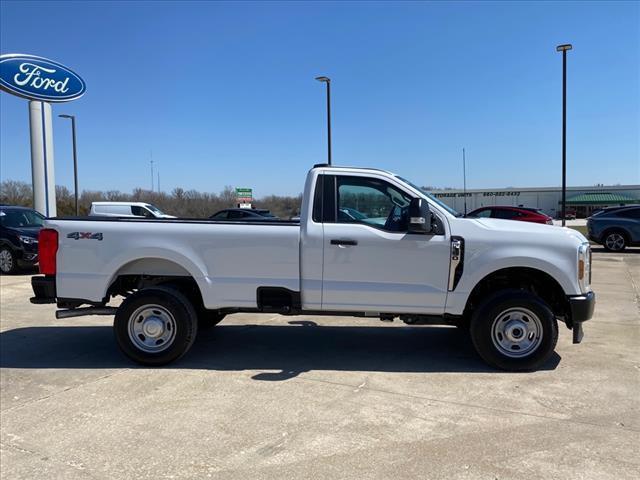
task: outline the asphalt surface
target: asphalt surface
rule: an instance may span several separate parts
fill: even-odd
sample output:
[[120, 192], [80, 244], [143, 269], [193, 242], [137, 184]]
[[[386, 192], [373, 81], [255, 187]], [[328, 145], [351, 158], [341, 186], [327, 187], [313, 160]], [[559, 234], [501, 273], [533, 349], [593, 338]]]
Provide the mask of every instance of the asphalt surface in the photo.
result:
[[342, 317], [287, 317], [239, 314], [229, 317], [213, 330], [201, 332], [192, 351], [182, 360], [168, 368], [152, 369], [133, 366], [118, 352], [112, 336], [111, 317], [85, 317], [56, 321], [53, 306], [30, 305], [29, 275], [0, 277], [0, 472], [2, 479], [176, 479], [199, 478], [244, 479], [321, 478], [365, 479], [636, 479], [640, 477], [640, 249], [623, 254], [594, 253], [593, 285], [598, 297], [595, 318], [585, 325], [584, 343], [572, 346], [570, 332], [562, 324], [557, 354], [537, 373], [511, 374], [488, 369], [477, 357], [465, 336], [453, 328], [415, 327]]

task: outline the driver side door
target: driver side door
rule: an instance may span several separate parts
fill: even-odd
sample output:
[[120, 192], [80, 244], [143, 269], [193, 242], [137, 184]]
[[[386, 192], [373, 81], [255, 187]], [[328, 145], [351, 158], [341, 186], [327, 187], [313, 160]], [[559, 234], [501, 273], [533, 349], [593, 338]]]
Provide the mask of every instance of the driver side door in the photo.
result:
[[446, 300], [450, 252], [450, 244], [446, 235], [408, 233], [408, 207], [412, 195], [383, 179], [350, 175], [340, 175], [324, 180], [332, 182], [332, 188], [328, 190], [335, 200], [325, 201], [325, 208], [334, 209], [335, 213], [324, 216], [322, 306], [323, 310], [345, 311], [396, 312], [435, 314], [443, 314]]

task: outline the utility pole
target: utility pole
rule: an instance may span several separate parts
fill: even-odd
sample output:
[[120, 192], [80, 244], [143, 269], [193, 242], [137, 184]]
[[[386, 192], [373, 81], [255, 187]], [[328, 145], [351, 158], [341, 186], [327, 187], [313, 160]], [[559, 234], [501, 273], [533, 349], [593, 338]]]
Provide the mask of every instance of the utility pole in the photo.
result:
[[150, 153], [150, 158], [151, 158], [150, 162], [151, 170], [151, 190], [153, 193], [154, 189], [154, 174], [153, 165], [152, 150]]
[[466, 218], [467, 212], [467, 205], [466, 184], [466, 161], [465, 150], [464, 146], [462, 150], [463, 154], [463, 185], [464, 207], [464, 215]]

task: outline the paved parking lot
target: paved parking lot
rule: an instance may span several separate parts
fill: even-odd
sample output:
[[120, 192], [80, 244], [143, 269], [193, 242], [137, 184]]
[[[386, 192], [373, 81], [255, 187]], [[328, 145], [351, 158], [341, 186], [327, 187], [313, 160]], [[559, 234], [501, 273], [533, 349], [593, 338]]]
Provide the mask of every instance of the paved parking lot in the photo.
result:
[[0, 277], [0, 431], [1, 478], [119, 479], [208, 478], [237, 479], [328, 478], [557, 479], [637, 479], [640, 474], [640, 249], [623, 254], [594, 253], [594, 287], [598, 295], [595, 319], [586, 324], [583, 344], [572, 346], [570, 332], [563, 327], [556, 355], [540, 372], [513, 375], [487, 369], [476, 356], [466, 338], [453, 328], [413, 327], [364, 319], [235, 314], [210, 331], [201, 332], [191, 353], [171, 368], [151, 369], [132, 366], [117, 350], [112, 336], [110, 316], [55, 320], [54, 307], [29, 305], [29, 276]]

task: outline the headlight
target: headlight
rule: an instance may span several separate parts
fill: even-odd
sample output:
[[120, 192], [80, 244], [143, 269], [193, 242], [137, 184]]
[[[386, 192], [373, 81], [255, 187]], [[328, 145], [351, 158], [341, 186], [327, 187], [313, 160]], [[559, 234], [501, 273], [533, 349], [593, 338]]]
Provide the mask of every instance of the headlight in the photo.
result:
[[18, 236], [19, 240], [23, 243], [29, 245], [38, 243], [38, 240], [35, 238], [27, 236], [19, 235]]
[[591, 276], [591, 250], [588, 243], [583, 243], [578, 250], [578, 281], [582, 292], [585, 293], [590, 290]]

